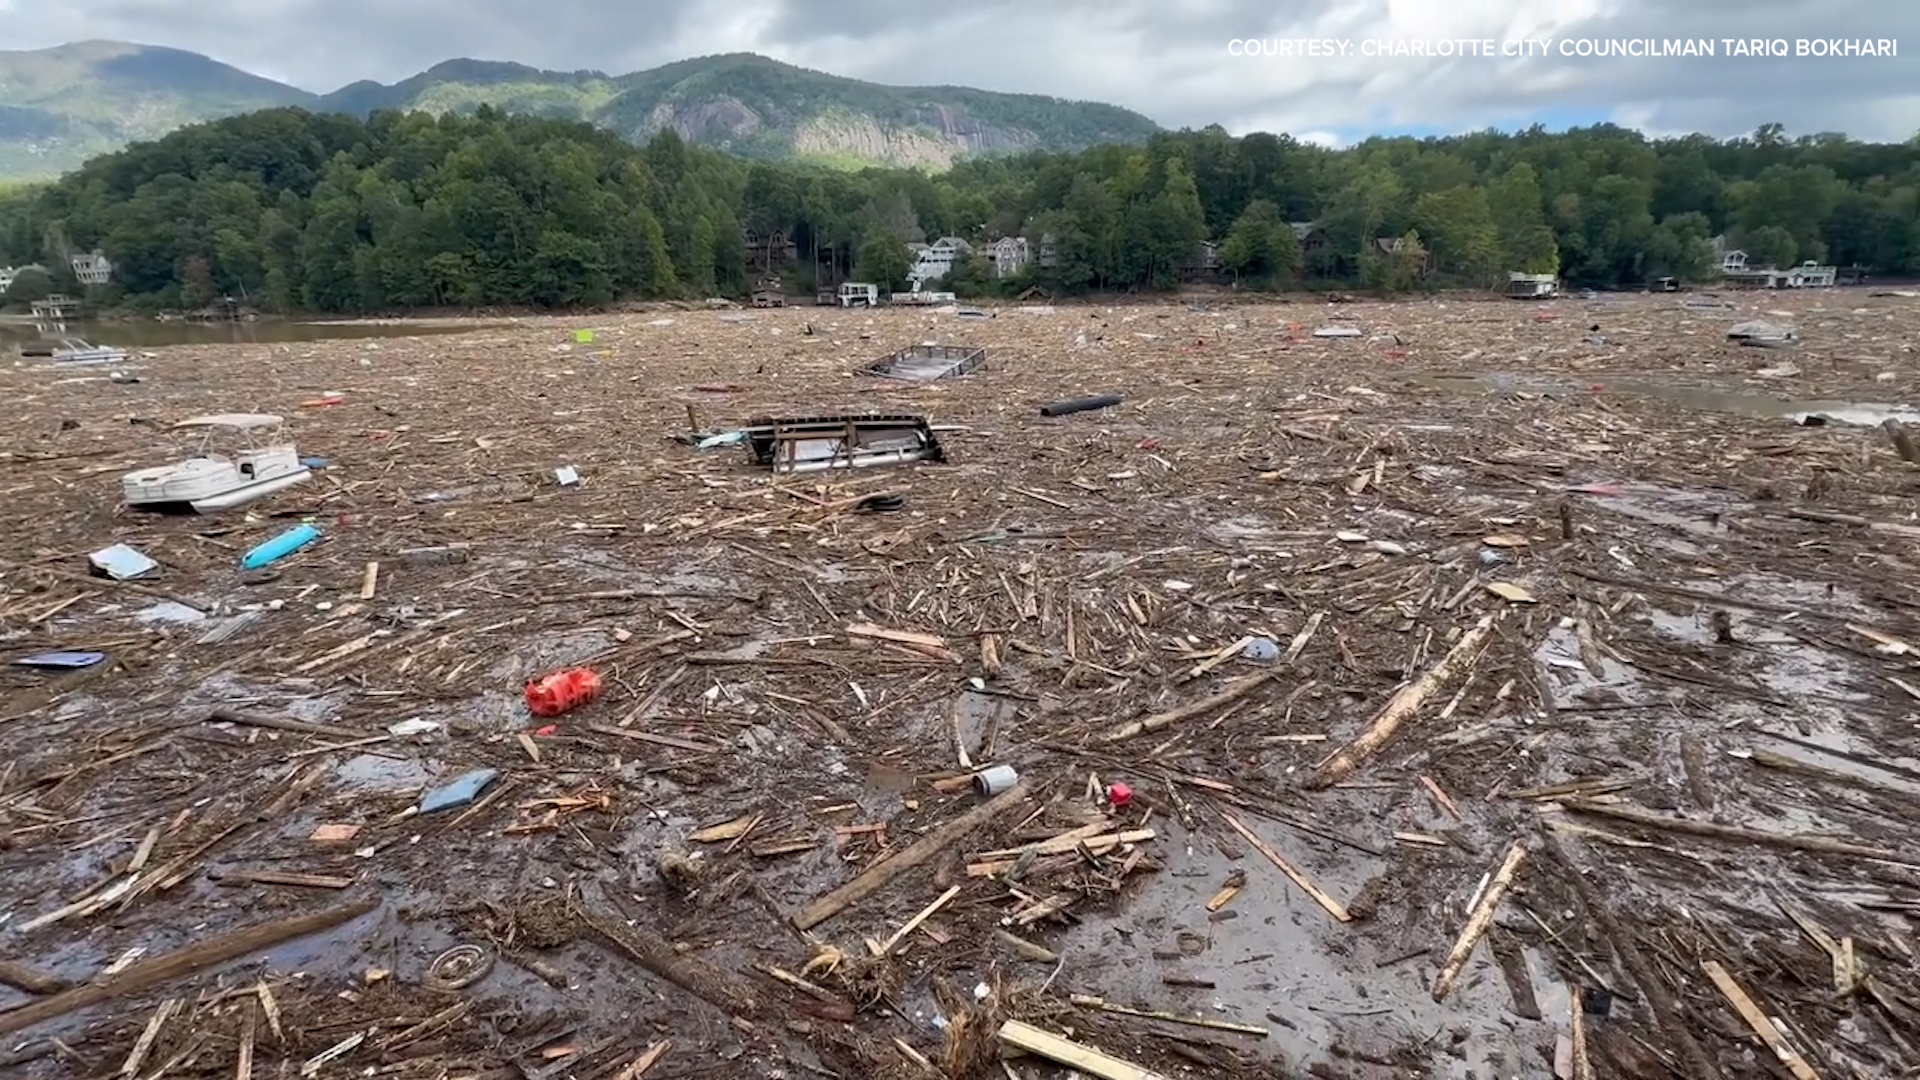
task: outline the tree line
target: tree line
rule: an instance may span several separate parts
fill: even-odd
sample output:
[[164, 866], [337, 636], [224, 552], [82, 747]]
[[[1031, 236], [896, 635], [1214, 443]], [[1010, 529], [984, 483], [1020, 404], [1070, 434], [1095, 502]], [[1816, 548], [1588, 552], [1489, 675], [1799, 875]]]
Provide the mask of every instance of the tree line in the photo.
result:
[[[198, 125], [96, 159], [50, 186], [0, 190], [0, 265], [44, 264], [51, 280], [24, 275], [15, 288], [78, 291], [64, 256], [102, 248], [117, 266], [101, 302], [191, 308], [228, 296], [267, 310], [363, 313], [420, 307], [595, 306], [626, 298], [744, 295], [771, 268], [792, 291], [811, 289], [817, 272], [904, 286], [911, 242], [956, 235], [975, 244], [1020, 234], [1048, 255], [1003, 278], [977, 256], [958, 265], [944, 286], [965, 294], [1017, 291], [1035, 283], [1064, 294], [1169, 288], [1190, 277], [1203, 241], [1214, 243], [1220, 273], [1251, 289], [1362, 285], [1383, 289], [1498, 285], [1509, 271], [1558, 273], [1575, 285], [1630, 287], [1663, 276], [1700, 280], [1718, 267], [1708, 238], [1724, 235], [1757, 265], [1789, 266], [1808, 260], [1900, 275], [1920, 273], [1920, 144], [1863, 144], [1835, 134], [1788, 138], [1776, 124], [1725, 142], [1701, 136], [1656, 141], [1617, 126], [1428, 139], [1380, 138], [1336, 151], [1265, 133], [1233, 138], [1217, 127], [1159, 135], [1146, 144], [966, 161], [941, 174], [876, 168], [850, 171], [745, 161], [691, 145], [667, 130], [640, 147], [588, 125], [480, 110], [470, 115], [377, 114], [366, 120], [280, 108]], [[755, 265], [743, 231], [788, 236], [798, 256], [785, 266]]]

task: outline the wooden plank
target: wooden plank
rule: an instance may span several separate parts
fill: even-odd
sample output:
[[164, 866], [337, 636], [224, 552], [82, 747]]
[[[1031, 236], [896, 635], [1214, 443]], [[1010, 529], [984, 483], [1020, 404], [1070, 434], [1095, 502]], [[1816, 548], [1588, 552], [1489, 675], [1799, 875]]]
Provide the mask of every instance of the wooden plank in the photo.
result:
[[1751, 1029], [1773, 1052], [1797, 1080], [1821, 1080], [1820, 1076], [1785, 1040], [1783, 1035], [1771, 1019], [1732, 978], [1717, 961], [1705, 960], [1700, 963], [1703, 970]]
[[1351, 922], [1351, 915], [1341, 903], [1322, 890], [1301, 871], [1291, 865], [1263, 840], [1252, 832], [1232, 815], [1223, 813], [1223, 817], [1231, 827], [1245, 839], [1271, 863], [1325, 909], [1337, 922]]
[[1016, 1020], [1007, 1020], [1001, 1027], [998, 1034], [1002, 1042], [1019, 1050], [1046, 1058], [1102, 1080], [1167, 1080], [1163, 1076], [1097, 1050]]

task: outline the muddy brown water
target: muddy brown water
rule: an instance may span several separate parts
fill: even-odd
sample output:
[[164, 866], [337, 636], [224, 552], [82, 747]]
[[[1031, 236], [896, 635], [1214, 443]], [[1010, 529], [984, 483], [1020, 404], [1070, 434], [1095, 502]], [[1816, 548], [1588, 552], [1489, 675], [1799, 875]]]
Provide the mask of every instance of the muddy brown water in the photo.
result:
[[78, 339], [96, 345], [130, 349], [155, 348], [191, 345], [296, 343], [329, 340], [350, 340], [453, 335], [496, 328], [505, 324], [460, 322], [306, 322], [273, 320], [221, 323], [163, 322], [144, 320], [127, 322], [111, 321], [74, 322], [58, 325], [0, 321], [0, 356], [14, 353], [22, 347], [40, 343], [56, 343], [64, 338]]

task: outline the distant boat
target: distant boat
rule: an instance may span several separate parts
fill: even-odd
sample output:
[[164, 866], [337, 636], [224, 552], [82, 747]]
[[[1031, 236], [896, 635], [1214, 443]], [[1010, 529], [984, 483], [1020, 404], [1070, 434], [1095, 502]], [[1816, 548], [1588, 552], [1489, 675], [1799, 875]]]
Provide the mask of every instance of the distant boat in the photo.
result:
[[68, 338], [63, 340], [49, 354], [56, 363], [64, 365], [89, 365], [123, 363], [128, 359], [128, 352], [122, 349], [92, 345], [80, 339]]
[[[205, 433], [199, 455], [174, 464], [139, 470], [123, 476], [123, 495], [130, 508], [141, 510], [208, 513], [235, 508], [310, 479], [311, 473], [291, 443], [253, 445], [254, 433], [280, 427], [282, 417], [264, 414], [222, 414], [190, 418], [174, 425], [175, 430], [199, 430]], [[214, 431], [236, 431], [247, 437], [250, 446], [229, 458], [206, 452]]]

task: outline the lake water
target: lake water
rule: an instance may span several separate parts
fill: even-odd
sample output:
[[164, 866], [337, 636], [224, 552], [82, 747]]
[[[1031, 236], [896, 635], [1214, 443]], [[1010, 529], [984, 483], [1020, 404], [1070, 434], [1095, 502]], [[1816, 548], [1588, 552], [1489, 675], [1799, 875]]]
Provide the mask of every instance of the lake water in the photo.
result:
[[44, 328], [29, 322], [0, 321], [0, 357], [13, 353], [22, 345], [71, 337], [96, 345], [132, 349], [201, 344], [279, 343], [342, 339], [366, 339], [458, 334], [497, 328], [501, 323], [430, 323], [426, 322], [348, 323], [323, 323], [269, 320], [246, 323], [200, 323], [137, 321], [69, 322], [62, 328]]

